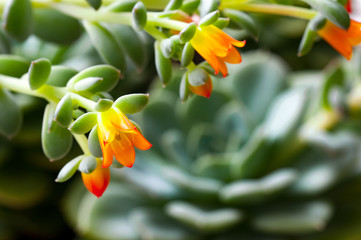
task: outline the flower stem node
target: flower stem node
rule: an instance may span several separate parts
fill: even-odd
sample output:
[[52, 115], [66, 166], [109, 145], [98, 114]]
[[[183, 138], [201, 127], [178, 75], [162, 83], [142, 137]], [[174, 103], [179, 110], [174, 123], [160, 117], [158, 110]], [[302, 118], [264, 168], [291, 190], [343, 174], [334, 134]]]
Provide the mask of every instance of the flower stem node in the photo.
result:
[[149, 94], [130, 94], [119, 97], [114, 103], [113, 106], [117, 108], [122, 112], [125, 114], [133, 114], [138, 112], [142, 110], [147, 104], [149, 100]]
[[66, 128], [68, 127], [73, 119], [73, 108], [72, 101], [70, 95], [71, 94], [66, 94], [59, 102], [55, 110], [54, 119], [61, 127]]
[[132, 14], [133, 22], [132, 20], [133, 26], [134, 28], [139, 31], [143, 30], [146, 24], [147, 20], [147, 11], [145, 5], [141, 2], [140, 1], [136, 3], [132, 10]]
[[181, 43], [185, 43], [191, 40], [193, 37], [196, 31], [197, 27], [195, 23], [193, 22], [189, 24], [188, 25], [188, 26], [182, 30], [179, 34], [180, 41]]
[[95, 106], [95, 110], [99, 112], [103, 112], [106, 111], [112, 107], [113, 103], [113, 101], [108, 99], [99, 99], [96, 104]]
[[213, 12], [212, 12], [208, 14], [202, 18], [198, 25], [201, 27], [202, 26], [206, 26], [210, 25], [214, 23], [219, 19], [220, 15], [219, 11], [218, 10]]
[[81, 155], [77, 157], [68, 162], [60, 171], [55, 181], [58, 182], [64, 182], [68, 180], [74, 175], [78, 168], [80, 163], [84, 157], [84, 155]]
[[47, 81], [50, 75], [51, 71], [51, 63], [48, 59], [44, 58], [42, 58], [32, 61], [28, 72], [29, 81], [30, 89], [35, 90], [43, 86]]
[[3, 15], [3, 21], [2, 25], [9, 35], [18, 41], [25, 41], [29, 37], [33, 30], [33, 14], [32, 5], [30, 0], [8, 0], [4, 6]]
[[97, 161], [95, 157], [91, 156], [87, 156], [83, 158], [80, 163], [78, 169], [80, 172], [88, 174], [93, 172], [96, 169], [97, 165]]
[[68, 129], [73, 133], [76, 134], [84, 134], [90, 131], [97, 123], [97, 117], [98, 113], [93, 112], [89, 112], [82, 115], [72, 123]]

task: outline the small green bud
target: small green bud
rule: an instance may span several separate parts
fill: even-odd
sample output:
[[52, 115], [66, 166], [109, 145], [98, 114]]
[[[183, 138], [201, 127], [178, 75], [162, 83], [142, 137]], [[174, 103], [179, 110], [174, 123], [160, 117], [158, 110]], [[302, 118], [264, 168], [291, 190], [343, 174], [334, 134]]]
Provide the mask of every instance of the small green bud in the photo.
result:
[[99, 141], [97, 129], [97, 125], [95, 125], [90, 132], [88, 138], [88, 147], [90, 152], [94, 157], [98, 157], [99, 158], [103, 156], [102, 153], [101, 147]]
[[191, 40], [193, 37], [197, 29], [197, 28], [196, 24], [192, 22], [193, 23], [188, 24], [188, 26], [182, 30], [179, 34], [180, 41], [181, 43], [185, 43]]
[[155, 45], [155, 63], [158, 75], [163, 83], [164, 86], [171, 80], [172, 76], [172, 66], [171, 61], [170, 59], [165, 57], [162, 52], [161, 50], [160, 43], [159, 41], [156, 41], [154, 47]]
[[188, 99], [190, 95], [190, 91], [187, 85], [188, 85], [188, 73], [186, 73], [188, 72], [184, 73], [181, 80], [179, 92], [181, 101], [184, 102]]
[[32, 32], [33, 28], [33, 14], [31, 2], [30, 0], [7, 0], [5, 4], [3, 12], [3, 22], [2, 27], [8, 32], [10, 36], [19, 41], [25, 41]]
[[108, 109], [112, 107], [113, 103], [113, 101], [108, 99], [99, 99], [95, 106], [95, 110], [99, 112], [103, 112], [108, 110]]
[[79, 170], [80, 171], [84, 173], [89, 174], [94, 171], [97, 166], [97, 161], [95, 157], [91, 156], [85, 156], [81, 161], [78, 168]]
[[109, 5], [104, 8], [104, 11], [115, 12], [131, 12], [137, 2], [138, 1], [132, 0], [123, 0], [119, 1], [116, 1]]
[[60, 171], [55, 181], [58, 182], [64, 182], [71, 178], [74, 175], [78, 168], [81, 161], [84, 157], [85, 156], [81, 155], [73, 159], [66, 164]]
[[42, 144], [43, 150], [45, 154], [51, 161], [63, 158], [70, 150], [72, 146], [73, 140], [72, 134], [65, 128], [61, 127], [55, 123], [52, 131], [49, 131], [50, 128], [49, 123], [54, 123], [53, 119], [56, 105], [48, 104], [45, 109], [43, 120], [42, 132], [41, 137], [42, 135]]
[[147, 105], [149, 98], [149, 94], [129, 94], [120, 97], [114, 102], [113, 106], [116, 107], [125, 114], [132, 114], [136, 113], [140, 111]]
[[26, 59], [22, 57], [13, 55], [9, 55], [1, 54], [0, 57], [0, 74], [6, 75], [19, 78], [29, 70], [30, 62]]
[[69, 80], [66, 86], [68, 89], [72, 90], [77, 82], [83, 79], [91, 77], [98, 77], [103, 79], [102, 83], [98, 86], [97, 86], [96, 90], [100, 92], [103, 91], [109, 91], [114, 88], [117, 84], [119, 80], [120, 74], [119, 70], [111, 66], [107, 65], [96, 65], [98, 66], [93, 66], [86, 69], [85, 69], [74, 76]]
[[147, 11], [144, 4], [141, 2], [137, 2], [133, 8], [132, 12], [133, 22], [133, 26], [136, 30], [140, 31], [143, 30], [146, 24], [147, 20]]
[[258, 38], [258, 31], [259, 33], [258, 25], [253, 18], [249, 15], [241, 11], [236, 10], [232, 9], [225, 9], [224, 8], [223, 13], [226, 17], [230, 18], [230, 20], [238, 26], [245, 29], [253, 38], [257, 40]]
[[207, 26], [212, 24], [217, 21], [220, 16], [220, 14], [218, 10], [213, 12], [212, 12], [203, 17], [199, 23], [199, 26]]
[[64, 128], [68, 127], [73, 119], [73, 107], [71, 98], [69, 94], [66, 94], [59, 102], [57, 105], [54, 116], [54, 121], [56, 121], [60, 126]]
[[181, 66], [184, 67], [188, 66], [192, 61], [194, 57], [195, 51], [193, 47], [190, 43], [191, 42], [187, 42], [184, 47], [182, 52], [181, 61]]
[[85, 78], [79, 81], [74, 84], [74, 90], [78, 92], [85, 91], [90, 91], [97, 88], [103, 80], [103, 78], [99, 77], [87, 77], [89, 78]]
[[97, 123], [97, 116], [98, 114], [94, 112], [89, 112], [82, 115], [77, 119], [70, 125], [69, 129], [72, 133], [79, 134], [84, 134], [90, 131]]
[[228, 18], [224, 18], [220, 17], [213, 25], [220, 29], [224, 29], [225, 28], [229, 25], [230, 19]]
[[180, 8], [182, 6], [183, 0], [170, 0], [168, 4], [166, 6], [164, 10], [165, 11], [175, 10]]
[[90, 6], [96, 10], [98, 10], [100, 7], [102, 3], [102, 0], [86, 0]]
[[34, 61], [32, 61], [29, 70], [28, 75], [29, 73], [29, 81], [30, 87], [33, 91], [41, 87], [45, 84], [49, 77], [51, 72], [51, 63], [48, 59], [44, 58], [41, 58]]

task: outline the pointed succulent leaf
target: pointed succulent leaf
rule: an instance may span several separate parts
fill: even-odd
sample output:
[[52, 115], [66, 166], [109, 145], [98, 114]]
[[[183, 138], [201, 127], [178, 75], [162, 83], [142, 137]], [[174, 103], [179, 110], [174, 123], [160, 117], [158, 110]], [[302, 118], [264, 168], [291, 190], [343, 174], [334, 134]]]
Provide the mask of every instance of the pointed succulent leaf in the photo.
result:
[[338, 66], [329, 70], [325, 78], [322, 88], [321, 97], [321, 101], [322, 107], [328, 110], [330, 110], [332, 107], [330, 100], [330, 94], [333, 87], [338, 86], [342, 87], [345, 81], [345, 75], [344, 70], [342, 66]]
[[54, 117], [55, 107], [57, 107], [51, 104], [48, 104], [45, 109], [43, 120], [42, 133], [42, 147], [45, 154], [50, 160], [57, 160], [63, 158], [70, 150], [72, 146], [73, 140], [72, 134], [65, 128], [55, 125], [54, 129], [49, 133], [49, 123], [51, 123]]
[[22, 112], [12, 95], [6, 90], [0, 87], [0, 107], [1, 111], [0, 118], [0, 134], [10, 138], [14, 137], [17, 134], [21, 127], [22, 123]]
[[164, 86], [168, 84], [172, 77], [172, 67], [171, 60], [163, 55], [159, 41], [156, 41], [154, 46], [155, 48], [155, 63], [159, 78], [160, 78]]
[[188, 74], [187, 72], [183, 74], [180, 85], [179, 93], [181, 101], [184, 102], [187, 100], [190, 95], [190, 91], [188, 87]]
[[182, 5], [180, 9], [181, 10], [184, 12], [188, 13], [189, 14], [193, 13], [195, 9], [197, 9], [200, 4], [201, 1], [199, 0], [187, 0], [189, 1], [185, 1]]
[[35, 90], [41, 87], [45, 84], [49, 77], [51, 72], [51, 63], [48, 59], [44, 58], [41, 58], [36, 60], [32, 61], [28, 72], [30, 88], [33, 90]]
[[219, 1], [217, 0], [201, 0], [198, 9], [201, 17], [203, 17], [207, 15], [207, 14], [217, 10], [219, 6]]
[[83, 31], [81, 25], [78, 20], [74, 18], [52, 9], [46, 8], [34, 8], [34, 34], [40, 38], [47, 41], [57, 44], [65, 45], [69, 45], [76, 41], [81, 35]]
[[350, 18], [348, 13], [344, 7], [336, 1], [324, 0], [302, 0], [307, 3], [318, 11], [326, 17], [326, 18], [339, 27], [345, 30], [349, 29], [350, 23]]
[[183, 0], [170, 0], [166, 6], [164, 10], [167, 11], [179, 9], [182, 6]]
[[96, 65], [98, 66], [93, 66], [85, 69], [80, 72], [74, 76], [69, 80], [67, 84], [67, 88], [72, 89], [74, 89], [75, 84], [81, 80], [86, 79], [84, 78], [95, 77], [102, 78], [103, 80], [96, 89], [97, 92], [105, 91], [109, 91], [115, 87], [119, 80], [120, 74], [119, 70], [111, 66], [107, 65]]
[[80, 163], [84, 157], [85, 156], [81, 155], [73, 159], [66, 164], [60, 171], [55, 181], [58, 182], [64, 182], [71, 178], [74, 175], [78, 168]]
[[180, 41], [181, 43], [185, 43], [191, 40], [193, 37], [197, 29], [197, 27], [195, 23], [190, 23], [179, 33]]
[[131, 12], [134, 7], [134, 5], [138, 2], [134, 0], [123, 0], [121, 1], [115, 1], [110, 4], [109, 5], [104, 7], [104, 11], [117, 12]]
[[147, 11], [145, 6], [144, 3], [143, 3], [139, 1], [134, 6], [132, 10], [132, 25], [136, 30], [141, 31], [145, 26], [147, 22]]
[[1, 54], [0, 57], [0, 74], [6, 75], [19, 78], [20, 77], [27, 72], [30, 66], [30, 61], [22, 57], [13, 55], [9, 55]]
[[194, 48], [193, 47], [190, 43], [191, 42], [187, 42], [184, 47], [182, 52], [181, 59], [181, 66], [184, 67], [188, 66], [193, 60], [195, 52]]
[[311, 28], [307, 27], [305, 30], [303, 35], [299, 46], [297, 55], [300, 57], [306, 55], [312, 48], [314, 44], [314, 42], [318, 35], [317, 32], [313, 31]]
[[74, 84], [74, 90], [78, 92], [85, 91], [90, 91], [97, 88], [100, 85], [103, 80], [103, 78], [99, 77], [90, 77], [82, 79]]
[[98, 114], [94, 112], [89, 112], [82, 115], [77, 119], [70, 125], [69, 129], [72, 133], [79, 134], [84, 134], [90, 131], [97, 123], [97, 116]]
[[229, 24], [230, 23], [230, 19], [228, 18], [226, 18], [220, 17], [217, 21], [213, 23], [213, 25], [220, 29], [226, 28]]
[[218, 10], [213, 12], [212, 12], [203, 17], [202, 18], [200, 22], [199, 21], [199, 26], [207, 26], [212, 24], [218, 20], [220, 15], [219, 11]]
[[184, 202], [179, 201], [175, 201], [169, 203], [166, 207], [166, 211], [168, 215], [186, 224], [191, 227], [201, 231], [210, 233], [223, 231], [234, 226], [243, 220], [244, 214], [240, 210], [232, 208], [222, 208], [218, 209], [204, 210], [194, 205]]
[[87, 2], [93, 9], [98, 10], [100, 7], [102, 3], [102, 0], [86, 0]]
[[4, 29], [8, 32], [10, 36], [19, 41], [23, 41], [26, 40], [33, 30], [33, 12], [31, 2], [30, 0], [10, 0], [6, 1], [3, 12], [3, 21], [2, 25]]
[[71, 78], [79, 72], [74, 69], [66, 66], [62, 66], [58, 65], [60, 66], [52, 66], [50, 75], [46, 83], [48, 85], [49, 85], [57, 87], [65, 87], [70, 78]]
[[149, 98], [149, 94], [130, 94], [119, 97], [116, 101], [115, 101], [113, 106], [118, 108], [120, 110], [125, 114], [132, 114], [136, 113], [140, 111], [147, 105]]
[[101, 99], [98, 100], [95, 106], [95, 110], [99, 112], [103, 112], [108, 110], [108, 109], [112, 107], [113, 103], [113, 101], [112, 100], [106, 99], [101, 98]]
[[98, 158], [103, 157], [101, 147], [99, 141], [97, 129], [97, 125], [95, 125], [90, 132], [88, 138], [88, 147], [90, 152], [93, 156]]
[[81, 161], [78, 169], [82, 172], [88, 174], [89, 174], [94, 171], [97, 166], [97, 161], [95, 157], [91, 156], [85, 156]]
[[54, 117], [54, 121], [56, 121], [61, 127], [66, 128], [68, 127], [73, 119], [73, 109], [72, 100], [69, 94], [66, 94], [59, 102], [55, 110]]
[[92, 23], [87, 21], [83, 21], [83, 24], [93, 44], [100, 56], [105, 62], [114, 66], [118, 68], [122, 72], [124, 72], [125, 66], [125, 58], [123, 50], [119, 45], [112, 35], [108, 29], [97, 23]]

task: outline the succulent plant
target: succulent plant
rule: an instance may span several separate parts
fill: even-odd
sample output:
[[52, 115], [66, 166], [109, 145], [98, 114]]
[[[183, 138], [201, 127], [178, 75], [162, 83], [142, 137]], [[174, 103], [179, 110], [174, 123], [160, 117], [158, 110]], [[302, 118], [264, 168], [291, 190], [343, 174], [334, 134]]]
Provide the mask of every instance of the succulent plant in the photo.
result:
[[[345, 93], [350, 90], [350, 84], [355, 77], [355, 69], [345, 69], [342, 62], [335, 63], [323, 74], [311, 72], [300, 72], [290, 73], [286, 64], [273, 55], [261, 53], [247, 55], [242, 66], [230, 68], [232, 74], [215, 86], [210, 99], [194, 97], [184, 104], [177, 101], [177, 84], [151, 91], [150, 103], [142, 113], [134, 116], [141, 124], [144, 133], [153, 144], [153, 150], [137, 153], [136, 163], [132, 169], [113, 172], [118, 181], [110, 185], [109, 191], [98, 201], [76, 185], [68, 194], [66, 212], [68, 219], [86, 239], [239, 239], [358, 239], [361, 214], [356, 196], [360, 196], [360, 166], [359, 157], [360, 141], [357, 118], [347, 107]], [[334, 79], [345, 80], [339, 85], [331, 84]], [[179, 78], [171, 82], [180, 82]]]

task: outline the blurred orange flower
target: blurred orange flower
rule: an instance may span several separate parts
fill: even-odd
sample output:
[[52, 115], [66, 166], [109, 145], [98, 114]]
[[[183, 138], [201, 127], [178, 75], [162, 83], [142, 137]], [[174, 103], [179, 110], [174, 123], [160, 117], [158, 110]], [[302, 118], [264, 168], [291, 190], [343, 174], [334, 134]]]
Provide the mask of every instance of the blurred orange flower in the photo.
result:
[[113, 155], [118, 162], [127, 167], [131, 167], [134, 163], [135, 159], [135, 152], [134, 147], [135, 147], [141, 150], [148, 150], [152, 145], [144, 137], [138, 130], [135, 126], [119, 109], [113, 107], [108, 110], [104, 112], [98, 113], [98, 136], [103, 155], [103, 167], [108, 167], [113, 163]]

